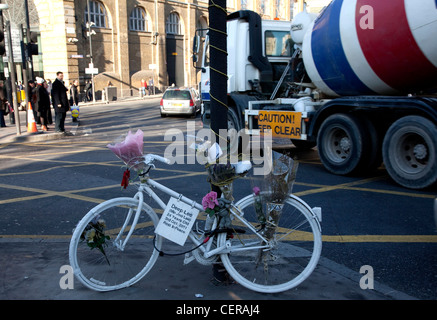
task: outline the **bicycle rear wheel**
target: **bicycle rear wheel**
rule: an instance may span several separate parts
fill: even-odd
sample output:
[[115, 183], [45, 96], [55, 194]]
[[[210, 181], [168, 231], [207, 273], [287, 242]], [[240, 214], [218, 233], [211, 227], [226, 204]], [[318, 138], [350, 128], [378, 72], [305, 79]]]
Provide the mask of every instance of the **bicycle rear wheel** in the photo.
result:
[[[124, 241], [130, 230], [139, 206], [139, 200], [132, 198], [115, 198], [102, 203], [88, 212], [75, 228], [70, 244], [69, 252], [70, 262], [76, 276], [85, 286], [98, 291], [107, 291], [119, 289], [132, 285], [138, 281], [152, 268], [158, 257], [158, 251], [154, 249], [153, 239], [155, 235], [154, 231], [159, 219], [151, 207], [143, 203], [136, 226], [125, 246], [123, 247]], [[161, 248], [162, 238], [156, 235], [155, 244], [157, 250]]]
[[[231, 277], [240, 284], [249, 289], [265, 293], [272, 293], [285, 291], [297, 286], [309, 276], [317, 265], [320, 255], [322, 246], [320, 225], [316, 216], [306, 203], [294, 196], [288, 197], [280, 211], [279, 218], [272, 224], [267, 223], [265, 227], [261, 229], [255, 205], [255, 199], [253, 195], [249, 195], [238, 202], [235, 206], [240, 211], [244, 218], [252, 227], [247, 226], [237, 218], [233, 218], [232, 227], [236, 230], [231, 237], [226, 232], [219, 235], [219, 246], [226, 244], [229, 253], [220, 255], [222, 262]], [[263, 204], [263, 212], [267, 212], [267, 204]], [[264, 237], [266, 241], [262, 240], [260, 236]]]

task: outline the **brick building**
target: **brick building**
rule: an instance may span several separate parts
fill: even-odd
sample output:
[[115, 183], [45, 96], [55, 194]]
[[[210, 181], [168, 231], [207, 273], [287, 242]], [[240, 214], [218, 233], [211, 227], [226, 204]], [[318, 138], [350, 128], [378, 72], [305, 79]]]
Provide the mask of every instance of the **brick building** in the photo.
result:
[[[98, 70], [98, 74], [94, 75], [95, 87], [97, 93], [110, 82], [117, 87], [119, 96], [137, 95], [141, 79], [153, 78], [157, 89], [162, 90], [173, 83], [180, 87], [194, 85], [198, 82], [197, 71], [193, 68], [191, 57], [192, 41], [196, 28], [208, 26], [208, 0], [28, 0], [31, 19], [31, 30], [38, 32], [39, 55], [34, 60], [36, 74], [48, 79], [55, 79], [57, 71], [63, 71], [66, 84], [78, 78], [82, 87], [92, 76], [85, 72], [91, 62], [90, 51], [92, 51], [93, 67]], [[227, 9], [229, 13], [242, 9], [256, 10], [265, 19], [291, 20], [293, 16], [293, 7], [295, 12], [302, 10], [303, 0], [227, 0]], [[17, 1], [5, 0], [12, 8]], [[328, 2], [330, 0], [312, 0], [317, 3]], [[88, 16], [93, 25], [88, 27]]]

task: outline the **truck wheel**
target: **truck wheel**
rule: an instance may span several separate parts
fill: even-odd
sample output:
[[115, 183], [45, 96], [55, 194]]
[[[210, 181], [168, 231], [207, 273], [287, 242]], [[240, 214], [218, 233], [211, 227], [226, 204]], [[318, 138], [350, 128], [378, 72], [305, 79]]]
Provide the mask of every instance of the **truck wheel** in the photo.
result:
[[328, 117], [322, 124], [318, 133], [317, 143], [320, 160], [326, 169], [334, 174], [345, 175], [353, 173], [357, 171], [364, 165], [368, 165], [366, 153], [369, 149], [370, 139], [366, 139], [366, 131], [360, 120], [353, 115], [339, 114], [335, 114]]
[[436, 157], [437, 147], [437, 126], [429, 120], [419, 116], [406, 116], [393, 123], [388, 130], [384, 138], [382, 151], [384, 164], [391, 178], [399, 184], [405, 187], [415, 189], [422, 189], [432, 185], [437, 181], [437, 161]]

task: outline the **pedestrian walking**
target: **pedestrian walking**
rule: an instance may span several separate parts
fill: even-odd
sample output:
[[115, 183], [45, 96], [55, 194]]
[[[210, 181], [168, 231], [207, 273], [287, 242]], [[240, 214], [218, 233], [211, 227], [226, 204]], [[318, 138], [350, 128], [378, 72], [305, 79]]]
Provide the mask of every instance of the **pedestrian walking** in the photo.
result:
[[147, 83], [146, 80], [142, 79], [141, 80], [141, 96], [144, 97], [146, 96]]
[[67, 97], [67, 93], [68, 89], [65, 86], [63, 82], [63, 74], [61, 71], [57, 71], [57, 76], [52, 85], [52, 92], [51, 90], [52, 101], [55, 111], [55, 132], [65, 132], [65, 128], [64, 126], [65, 122], [66, 114], [69, 109], [69, 102]]
[[154, 82], [152, 78], [153, 77], [149, 77], [148, 85], [148, 89], [149, 95], [155, 94], [154, 93]]
[[9, 121], [11, 125], [14, 125], [15, 123], [15, 115], [13, 107], [13, 101], [12, 86], [10, 78], [7, 78], [4, 82], [4, 87], [6, 91], [7, 104], [9, 109]]
[[[69, 99], [70, 104], [70, 108], [72, 111], [72, 120], [73, 122], [77, 122], [78, 121], [79, 103], [79, 84], [78, 80], [74, 80], [70, 88], [70, 101]], [[77, 115], [74, 111], [73, 113], [73, 109], [76, 110], [77, 110]]]
[[41, 124], [42, 131], [48, 131], [48, 112], [50, 109], [50, 99], [46, 89], [44, 86], [45, 79], [38, 77], [36, 77], [37, 83], [34, 91], [35, 93], [35, 108], [37, 112], [37, 115]]
[[84, 89], [85, 93], [85, 102], [90, 101], [92, 101], [93, 97], [92, 94], [92, 83], [88, 80], [86, 84]]
[[6, 122], [5, 124], [4, 116], [8, 114], [9, 113], [9, 109], [7, 101], [7, 96], [6, 91], [4, 87], [3, 81], [0, 81], [0, 127], [6, 127]]
[[47, 117], [48, 123], [49, 125], [53, 124], [53, 122], [51, 108], [50, 106], [52, 105], [51, 95], [51, 91], [52, 85], [51, 87], [51, 82], [50, 80], [46, 80], [43, 84], [43, 85], [47, 92], [47, 94], [49, 98], [49, 107], [47, 113]]
[[[28, 83], [27, 90], [28, 100], [31, 104], [33, 113], [34, 114], [34, 118], [37, 124], [40, 124], [40, 121], [37, 115], [37, 111], [35, 109], [35, 98], [36, 100], [34, 89], [35, 91], [35, 84], [33, 80], [29, 80]], [[27, 109], [27, 106], [26, 107]]]

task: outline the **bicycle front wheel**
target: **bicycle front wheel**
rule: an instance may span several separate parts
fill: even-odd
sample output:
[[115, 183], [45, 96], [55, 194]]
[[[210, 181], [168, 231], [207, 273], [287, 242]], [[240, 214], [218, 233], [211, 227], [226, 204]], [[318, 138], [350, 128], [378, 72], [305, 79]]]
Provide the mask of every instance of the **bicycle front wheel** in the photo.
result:
[[[133, 198], [115, 198], [102, 203], [88, 212], [75, 228], [70, 244], [69, 253], [70, 263], [76, 276], [85, 286], [98, 291], [107, 291], [119, 289], [132, 285], [138, 281], [152, 268], [158, 257], [159, 253], [155, 248], [160, 249], [162, 240], [157, 234], [154, 247], [155, 228], [159, 220], [152, 208], [143, 202], [139, 210], [140, 201]], [[125, 241], [132, 228], [135, 217], [138, 219], [129, 238]]]
[[322, 244], [321, 237], [321, 229], [318, 219], [309, 206], [299, 198], [291, 195], [283, 205], [276, 206], [273, 213], [272, 204], [262, 203], [262, 211], [267, 221], [263, 228], [260, 219], [260, 205], [256, 206], [254, 195], [249, 195], [238, 202], [235, 206], [235, 210], [240, 218], [235, 216], [232, 223], [233, 234], [227, 233], [220, 234], [219, 241], [220, 245], [226, 244], [228, 252], [221, 255], [222, 262], [231, 277], [240, 284], [249, 289], [265, 293], [272, 293], [286, 291], [302, 283], [312, 272], [316, 266], [320, 257]]

